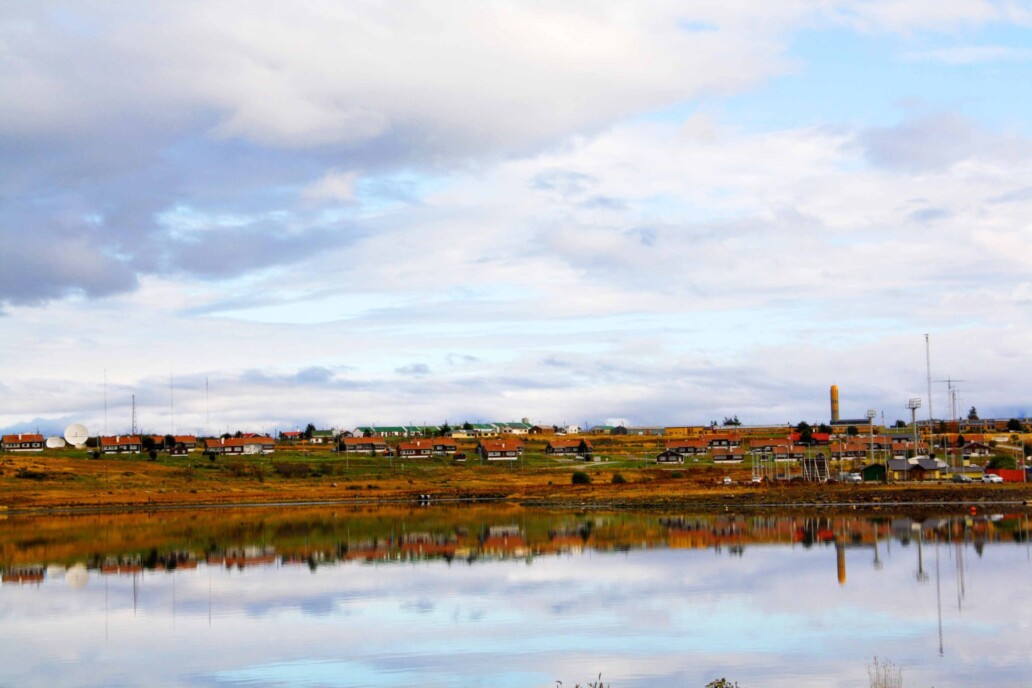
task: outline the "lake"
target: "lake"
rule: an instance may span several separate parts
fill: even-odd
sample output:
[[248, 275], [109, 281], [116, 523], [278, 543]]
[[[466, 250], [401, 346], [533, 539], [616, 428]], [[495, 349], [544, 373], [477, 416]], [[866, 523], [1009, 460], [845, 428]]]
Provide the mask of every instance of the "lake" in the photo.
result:
[[548, 511], [501, 505], [460, 508], [239, 508], [73, 516], [10, 516], [0, 521], [0, 686], [233, 686], [237, 685], [539, 687], [586, 685], [601, 676], [604, 686], [702, 686], [722, 676], [743, 686], [869, 686], [868, 669], [876, 656], [903, 670], [904, 686], [1032, 686], [1030, 523], [1027, 513], [884, 514], [652, 513]]

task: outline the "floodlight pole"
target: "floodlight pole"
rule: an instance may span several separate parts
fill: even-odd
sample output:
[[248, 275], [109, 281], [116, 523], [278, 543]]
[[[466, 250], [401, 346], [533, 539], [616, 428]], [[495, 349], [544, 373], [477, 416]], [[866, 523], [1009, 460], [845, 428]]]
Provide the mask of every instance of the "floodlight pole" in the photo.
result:
[[866, 414], [869, 424], [869, 462], [873, 465], [874, 461], [873, 444], [873, 423], [874, 419], [877, 415], [877, 411], [873, 408], [867, 410]]

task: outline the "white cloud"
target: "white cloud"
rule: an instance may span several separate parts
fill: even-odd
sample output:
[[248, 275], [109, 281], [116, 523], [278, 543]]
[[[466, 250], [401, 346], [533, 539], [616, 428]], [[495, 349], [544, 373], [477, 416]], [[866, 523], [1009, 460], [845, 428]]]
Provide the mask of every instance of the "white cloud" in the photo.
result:
[[967, 65], [985, 62], [1026, 62], [1032, 59], [1032, 49], [998, 45], [974, 45], [970, 46], [959, 46], [907, 53], [903, 55], [904, 59], [920, 61], [937, 61], [952, 65]]
[[310, 201], [333, 201], [350, 202], [355, 200], [355, 185], [358, 175], [354, 172], [346, 172], [338, 170], [331, 170], [303, 190], [303, 196]]

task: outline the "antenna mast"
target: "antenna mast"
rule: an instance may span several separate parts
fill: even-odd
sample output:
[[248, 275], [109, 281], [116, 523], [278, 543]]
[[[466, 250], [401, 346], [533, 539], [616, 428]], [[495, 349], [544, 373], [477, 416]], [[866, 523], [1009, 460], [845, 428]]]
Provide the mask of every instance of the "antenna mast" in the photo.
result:
[[210, 417], [209, 394], [208, 378], [206, 375], [205, 386], [206, 415], [206, 420], [205, 433], [209, 432], [210, 424]]
[[104, 410], [104, 414], [103, 435], [107, 436], [107, 429], [106, 425], [107, 421], [107, 388], [106, 367], [103, 373], [103, 390]]
[[925, 336], [926, 354], [927, 394], [928, 392], [928, 406], [930, 429], [931, 433], [931, 424], [933, 420], [932, 389], [930, 366], [930, 353], [929, 336], [926, 332]]
[[174, 395], [173, 374], [170, 369], [170, 423], [171, 427], [170, 434], [175, 435], [174, 417]]
[[131, 428], [131, 435], [134, 436], [137, 434], [137, 422], [135, 400], [135, 394], [132, 394], [132, 405]]

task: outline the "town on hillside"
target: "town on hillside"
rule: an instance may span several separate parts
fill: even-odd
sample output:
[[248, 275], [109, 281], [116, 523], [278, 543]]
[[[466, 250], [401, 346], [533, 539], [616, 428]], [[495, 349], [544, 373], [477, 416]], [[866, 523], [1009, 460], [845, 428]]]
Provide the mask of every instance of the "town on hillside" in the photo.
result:
[[861, 418], [840, 418], [837, 386], [831, 386], [830, 420], [825, 423], [746, 425], [733, 416], [707, 425], [657, 426], [596, 425], [590, 426], [532, 424], [527, 418], [517, 422], [465, 422], [454, 425], [363, 425], [347, 429], [315, 427], [278, 432], [276, 437], [239, 431], [215, 437], [139, 434], [90, 436], [82, 425], [70, 425], [63, 438], [31, 433], [3, 435], [3, 452], [39, 452], [59, 450], [70, 445], [96, 458], [107, 455], [184, 456], [198, 452], [213, 460], [221, 456], [263, 456], [279, 451], [302, 452], [307, 457], [360, 456], [402, 461], [491, 462], [525, 462], [528, 456], [559, 461], [601, 462], [640, 460], [645, 465], [737, 465], [750, 468], [753, 483], [799, 479], [818, 482], [841, 480], [851, 482], [953, 480], [957, 482], [1028, 481], [1026, 457], [1032, 452], [1032, 442], [1025, 441], [1032, 424], [1029, 418], [981, 419], [973, 407], [965, 419], [916, 420], [916, 401], [911, 399], [912, 423], [900, 421], [889, 427], [876, 425], [873, 410]]

